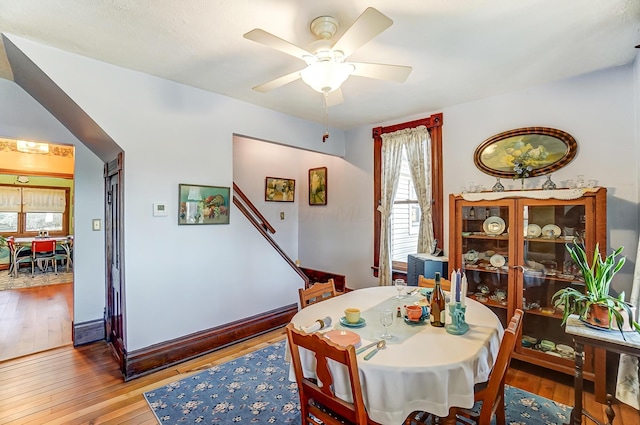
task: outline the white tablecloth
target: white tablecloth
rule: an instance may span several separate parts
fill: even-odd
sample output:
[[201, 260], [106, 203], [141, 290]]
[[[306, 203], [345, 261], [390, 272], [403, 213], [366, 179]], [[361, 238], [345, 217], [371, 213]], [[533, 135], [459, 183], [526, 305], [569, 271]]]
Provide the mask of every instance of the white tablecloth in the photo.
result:
[[[358, 356], [358, 365], [365, 404], [371, 419], [382, 424], [399, 425], [413, 410], [422, 410], [444, 417], [448, 415], [450, 407], [471, 407], [473, 403], [473, 387], [475, 383], [486, 381], [498, 352], [503, 330], [500, 320], [488, 307], [467, 298], [466, 320], [471, 329], [465, 334], [460, 336], [448, 334], [444, 328], [436, 328], [429, 325], [419, 326], [408, 326], [402, 318], [396, 318], [390, 329], [391, 334], [396, 335], [396, 340], [388, 342], [387, 347], [368, 361], [362, 360], [366, 352]], [[384, 307], [392, 307], [412, 303], [417, 300], [417, 296], [396, 301], [390, 299], [397, 293], [394, 287], [385, 286], [357, 290], [310, 306], [300, 311], [293, 317], [292, 322], [298, 328], [309, 326], [316, 320], [328, 316], [332, 318], [333, 329], [349, 329], [361, 335], [363, 345], [378, 340], [382, 329], [379, 323], [379, 311]], [[367, 325], [359, 329], [350, 329], [338, 324], [346, 307], [360, 308]], [[314, 368], [312, 356], [303, 356], [305, 374], [310, 374]], [[347, 390], [335, 388], [339, 396], [348, 400]], [[289, 379], [296, 380], [292, 371]]]

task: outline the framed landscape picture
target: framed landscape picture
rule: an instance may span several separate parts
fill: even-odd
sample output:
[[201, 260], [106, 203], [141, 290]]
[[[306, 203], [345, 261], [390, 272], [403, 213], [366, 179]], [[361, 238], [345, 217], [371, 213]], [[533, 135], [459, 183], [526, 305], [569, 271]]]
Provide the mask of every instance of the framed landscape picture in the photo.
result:
[[225, 187], [182, 184], [179, 185], [179, 208], [178, 225], [229, 224], [229, 215], [230, 187]]
[[327, 167], [320, 167], [318, 168], [313, 168], [309, 170], [309, 205], [327, 205]]
[[266, 177], [265, 182], [265, 201], [280, 202], [294, 202], [295, 198], [295, 180], [293, 179], [270, 177]]

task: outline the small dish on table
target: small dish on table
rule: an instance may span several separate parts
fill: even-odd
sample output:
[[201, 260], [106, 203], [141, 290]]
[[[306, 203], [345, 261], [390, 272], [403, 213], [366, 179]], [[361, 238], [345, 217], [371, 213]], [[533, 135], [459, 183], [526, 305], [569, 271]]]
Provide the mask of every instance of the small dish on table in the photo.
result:
[[428, 320], [426, 320], [430, 317], [426, 315], [420, 316], [422, 317], [418, 320], [413, 320], [409, 319], [406, 315], [403, 317], [406, 324], [414, 326], [417, 325], [424, 325], [428, 323]]
[[365, 326], [366, 326], [366, 324], [365, 319], [361, 317], [357, 322], [353, 323], [351, 323], [347, 321], [345, 316], [340, 317], [340, 324], [343, 326], [351, 328], [361, 328]]

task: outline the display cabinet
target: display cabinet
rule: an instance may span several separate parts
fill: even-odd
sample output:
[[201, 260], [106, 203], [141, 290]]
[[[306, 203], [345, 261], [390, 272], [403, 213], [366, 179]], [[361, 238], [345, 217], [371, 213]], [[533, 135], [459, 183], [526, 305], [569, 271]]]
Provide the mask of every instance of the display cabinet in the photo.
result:
[[[520, 308], [525, 312], [522, 331], [513, 356], [518, 359], [569, 374], [574, 373], [573, 341], [561, 325], [562, 312], [553, 306], [552, 297], [557, 290], [569, 286], [581, 290], [585, 289], [584, 281], [577, 266], [573, 263], [565, 244], [581, 243], [592, 256], [596, 243], [606, 248], [606, 188], [574, 189], [471, 193], [450, 196], [449, 264], [451, 268], [464, 270], [468, 281], [468, 296], [484, 304], [496, 313], [504, 325], [508, 323], [515, 309]], [[596, 399], [605, 400], [606, 356], [604, 351], [586, 347], [585, 352], [584, 378], [595, 382]]]

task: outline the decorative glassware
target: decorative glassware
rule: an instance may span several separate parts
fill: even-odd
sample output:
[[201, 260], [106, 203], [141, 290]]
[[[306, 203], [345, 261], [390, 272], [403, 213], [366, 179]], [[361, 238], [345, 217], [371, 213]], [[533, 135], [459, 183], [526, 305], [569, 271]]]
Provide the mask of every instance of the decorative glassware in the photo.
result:
[[496, 182], [492, 188], [492, 191], [495, 192], [503, 192], [505, 189], [505, 187], [501, 184], [500, 179], [498, 176], [496, 179]]
[[395, 338], [390, 333], [388, 328], [393, 324], [393, 311], [389, 309], [385, 309], [380, 312], [380, 322], [384, 328], [384, 332], [379, 336], [383, 339], [388, 340]]
[[550, 174], [548, 175], [547, 176], [547, 180], [543, 183], [542, 188], [544, 190], [554, 190], [556, 189], [556, 185], [551, 179], [551, 174]]
[[402, 299], [405, 297], [401, 294], [402, 290], [406, 287], [406, 283], [404, 279], [395, 279], [394, 282], [395, 287], [398, 292], [398, 295], [394, 298], [398, 299]]

